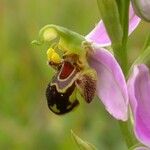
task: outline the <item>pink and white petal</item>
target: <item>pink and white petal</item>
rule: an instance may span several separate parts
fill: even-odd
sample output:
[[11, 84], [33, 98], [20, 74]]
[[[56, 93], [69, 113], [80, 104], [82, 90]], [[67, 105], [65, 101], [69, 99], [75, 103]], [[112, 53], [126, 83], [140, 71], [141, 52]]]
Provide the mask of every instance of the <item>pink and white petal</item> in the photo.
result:
[[97, 94], [100, 99], [105, 106], [107, 111], [116, 119], [126, 121], [128, 117], [128, 98], [126, 82], [122, 71], [118, 63], [112, 54], [108, 51], [102, 48], [95, 48], [95, 52], [89, 56], [89, 62], [90, 66], [96, 70], [98, 76], [97, 87]]
[[102, 47], [108, 46], [111, 45], [111, 41], [108, 35], [104, 24], [102, 20], [100, 20], [100, 21], [92, 31], [86, 36], [85, 37], [87, 41], [96, 43], [97, 44], [101, 46]]
[[[131, 106], [133, 113], [134, 118], [135, 134], [138, 140], [145, 145], [149, 147], [150, 147], [150, 74], [149, 70], [146, 65], [143, 64], [135, 66], [131, 77], [129, 78], [128, 85], [129, 98], [131, 105]], [[131, 91], [129, 90], [132, 89]]]
[[133, 8], [131, 4], [130, 3], [129, 14], [129, 35], [134, 31], [140, 22], [141, 20], [135, 13]]
[[[102, 47], [109, 46], [111, 45], [111, 41], [108, 35], [104, 24], [102, 20], [99, 21], [99, 22], [93, 30], [87, 35], [85, 37], [87, 41], [96, 43], [97, 44]], [[136, 15], [131, 5], [130, 4], [129, 15], [129, 35], [133, 32], [138, 25], [141, 19]]]

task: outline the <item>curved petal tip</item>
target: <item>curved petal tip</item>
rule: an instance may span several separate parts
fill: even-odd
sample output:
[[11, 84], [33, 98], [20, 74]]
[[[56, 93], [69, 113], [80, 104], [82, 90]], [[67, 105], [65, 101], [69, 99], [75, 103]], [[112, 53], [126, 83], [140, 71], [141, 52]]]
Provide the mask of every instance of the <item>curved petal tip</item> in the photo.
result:
[[[104, 24], [102, 20], [99, 21], [99, 22], [91, 32], [86, 36], [85, 37], [87, 41], [96, 43], [97, 44], [101, 47], [109, 46], [111, 45], [111, 41], [107, 33], [107, 31]], [[132, 5], [130, 5], [129, 14], [129, 35], [134, 31], [140, 22], [141, 20], [135, 13], [133, 9]]]
[[90, 66], [94, 68], [96, 71], [98, 76], [97, 87], [97, 94], [105, 106], [108, 112], [115, 118], [119, 120], [126, 121], [128, 117], [128, 98], [126, 82], [122, 71], [119, 65], [112, 54], [108, 51], [104, 49], [97, 49], [96, 47], [94, 54], [90, 56], [89, 61]]
[[134, 66], [133, 72], [128, 81], [128, 86], [129, 98], [133, 114], [134, 118], [134, 126], [135, 134], [138, 140], [145, 145], [149, 147], [150, 147], [150, 75], [149, 70], [146, 65], [142, 64], [140, 65], [138, 65]]

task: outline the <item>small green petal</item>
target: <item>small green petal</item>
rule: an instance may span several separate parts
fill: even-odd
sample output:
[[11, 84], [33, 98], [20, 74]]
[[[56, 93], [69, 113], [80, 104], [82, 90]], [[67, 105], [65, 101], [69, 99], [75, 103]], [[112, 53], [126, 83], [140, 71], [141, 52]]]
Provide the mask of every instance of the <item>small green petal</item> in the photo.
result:
[[47, 25], [45, 26], [40, 30], [39, 35], [39, 41], [42, 43], [48, 43], [52, 42], [52, 41], [57, 39], [57, 43], [58, 47], [69, 54], [73, 54], [72, 53], [76, 54], [80, 54], [84, 52], [84, 51], [81, 46], [83, 41], [85, 41], [85, 40], [84, 36], [81, 35], [66, 28], [60, 26], [54, 25]]
[[71, 130], [71, 134], [73, 138], [73, 139], [80, 150], [96, 150], [95, 146], [94, 146], [91, 144], [85, 141], [84, 141], [80, 138]]
[[34, 40], [30, 43], [33, 45], [41, 45], [42, 43], [40, 41]]

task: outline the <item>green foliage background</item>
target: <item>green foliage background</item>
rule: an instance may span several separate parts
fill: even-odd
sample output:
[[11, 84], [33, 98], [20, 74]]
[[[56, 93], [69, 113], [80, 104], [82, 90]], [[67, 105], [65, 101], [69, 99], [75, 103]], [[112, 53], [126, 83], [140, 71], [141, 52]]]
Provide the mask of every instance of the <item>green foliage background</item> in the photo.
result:
[[[47, 106], [45, 95], [45, 89], [54, 72], [46, 64], [46, 52], [44, 48], [34, 47], [31, 46], [30, 42], [37, 37], [40, 28], [47, 24], [55, 24], [63, 26], [85, 35], [92, 29], [99, 20], [100, 16], [96, 2], [96, 0], [62, 0], [1, 0], [0, 3], [0, 149], [3, 150], [42, 150], [78, 150], [74, 142], [71, 138], [70, 132], [71, 128], [80, 137], [92, 143], [101, 150], [126, 150], [125, 144], [122, 139], [118, 124], [105, 110], [99, 99], [95, 98], [93, 102], [88, 105], [83, 101], [79, 107], [68, 115], [61, 116], [57, 116], [50, 112]], [[129, 59], [131, 63], [140, 51], [148, 29], [149, 29], [149, 25], [142, 22], [139, 27], [131, 36], [128, 43], [129, 51]]]

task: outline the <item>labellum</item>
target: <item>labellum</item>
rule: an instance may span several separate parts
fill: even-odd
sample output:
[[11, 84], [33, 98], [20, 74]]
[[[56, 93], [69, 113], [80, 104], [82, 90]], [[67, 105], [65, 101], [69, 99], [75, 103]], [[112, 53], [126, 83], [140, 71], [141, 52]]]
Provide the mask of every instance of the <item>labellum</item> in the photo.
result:
[[[77, 98], [77, 91], [78, 89], [80, 93], [87, 103], [90, 103], [92, 100], [94, 96], [96, 89], [96, 85], [95, 74], [94, 70], [90, 69], [87, 69], [87, 70], [83, 68], [78, 65], [77, 55], [72, 55], [74, 56], [67, 56], [62, 62], [61, 67], [59, 63], [58, 67], [59, 68], [58, 70], [52, 79], [48, 86], [46, 90], [46, 94], [48, 106], [50, 110], [56, 114], [64, 114], [71, 111], [72, 110], [77, 106], [79, 105], [79, 101]], [[52, 64], [52, 62], [49, 62], [49, 64]]]

